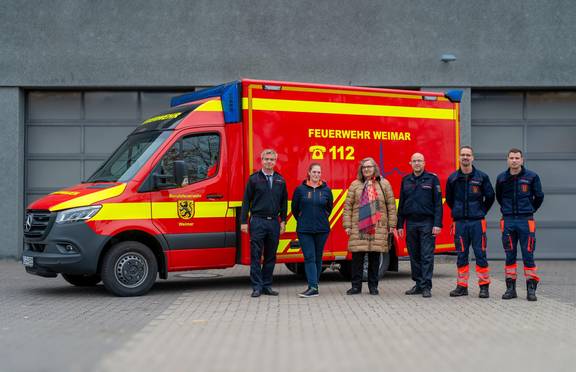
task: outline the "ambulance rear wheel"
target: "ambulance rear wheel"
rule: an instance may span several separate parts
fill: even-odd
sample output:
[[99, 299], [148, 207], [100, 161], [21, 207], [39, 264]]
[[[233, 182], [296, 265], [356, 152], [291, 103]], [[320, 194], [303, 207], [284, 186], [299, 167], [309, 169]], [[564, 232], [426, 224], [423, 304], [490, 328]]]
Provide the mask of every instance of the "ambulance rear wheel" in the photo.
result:
[[147, 293], [155, 283], [158, 272], [157, 260], [153, 252], [145, 245], [139, 242], [131, 241], [126, 241], [115, 244], [106, 254], [103, 260], [101, 275], [105, 288], [116, 296], [123, 297], [139, 296]]
[[62, 277], [69, 283], [75, 286], [84, 287], [96, 286], [97, 284], [101, 282], [101, 278], [99, 274], [87, 275], [62, 274]]
[[[388, 252], [386, 253], [381, 253], [379, 261], [378, 276], [381, 280], [385, 275], [390, 265], [390, 253]], [[340, 264], [340, 273], [344, 278], [346, 280], [351, 280], [352, 276], [352, 268], [351, 261], [342, 261]], [[363, 276], [363, 281], [366, 282], [368, 274], [368, 255], [365, 255], [364, 261]]]

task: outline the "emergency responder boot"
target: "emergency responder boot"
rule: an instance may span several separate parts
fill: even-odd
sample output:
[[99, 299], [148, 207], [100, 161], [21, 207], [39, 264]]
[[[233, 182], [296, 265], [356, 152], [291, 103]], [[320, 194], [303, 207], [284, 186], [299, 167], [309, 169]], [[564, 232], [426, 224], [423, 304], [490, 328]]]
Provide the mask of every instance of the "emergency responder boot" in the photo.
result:
[[450, 297], [454, 297], [467, 296], [468, 294], [468, 288], [463, 286], [457, 285], [456, 289], [452, 290], [450, 293]]
[[479, 299], [480, 298], [489, 298], [489, 285], [487, 284], [482, 284], [484, 285], [480, 285]]
[[502, 299], [509, 300], [507, 299], [512, 299], [517, 297], [516, 288], [516, 279], [506, 278], [506, 284], [507, 288], [505, 293], [503, 294]]
[[538, 283], [537, 281], [533, 279], [529, 279], [528, 281], [527, 279], [527, 300], [530, 301], [537, 301], [536, 292], [537, 285]]

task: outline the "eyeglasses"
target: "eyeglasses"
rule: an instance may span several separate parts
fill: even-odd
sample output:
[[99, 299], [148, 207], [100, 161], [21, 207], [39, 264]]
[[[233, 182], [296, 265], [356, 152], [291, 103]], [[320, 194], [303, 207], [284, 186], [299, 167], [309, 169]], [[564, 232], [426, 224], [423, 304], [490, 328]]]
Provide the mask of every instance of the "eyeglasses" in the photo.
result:
[[368, 166], [363, 166], [360, 168], [365, 169], [371, 169], [375, 167], [372, 165]]
[[425, 161], [420, 159], [414, 159], [416, 160], [411, 160], [411, 163], [422, 163]]
[[276, 161], [276, 159], [274, 158], [264, 158], [261, 160], [269, 162], [274, 161]]

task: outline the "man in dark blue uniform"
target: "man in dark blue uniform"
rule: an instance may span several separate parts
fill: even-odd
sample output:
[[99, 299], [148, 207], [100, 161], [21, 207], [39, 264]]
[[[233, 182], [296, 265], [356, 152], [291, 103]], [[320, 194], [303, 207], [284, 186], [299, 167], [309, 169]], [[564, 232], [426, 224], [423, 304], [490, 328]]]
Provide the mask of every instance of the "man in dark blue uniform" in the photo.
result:
[[535, 227], [534, 214], [543, 203], [544, 195], [539, 176], [535, 173], [523, 167], [523, 155], [520, 149], [512, 148], [508, 153], [507, 162], [509, 169], [497, 176], [496, 187], [496, 197], [501, 207], [502, 218], [500, 222], [503, 246], [506, 254], [505, 276], [507, 289], [502, 298], [507, 299], [516, 298], [517, 245], [520, 243], [524, 267], [524, 274], [527, 281], [527, 300], [536, 301], [536, 289], [540, 279], [537, 273], [537, 268], [534, 260], [535, 240]]
[[414, 287], [404, 293], [408, 295], [422, 294], [423, 297], [431, 297], [432, 280], [434, 259], [435, 237], [441, 232], [442, 222], [442, 197], [439, 179], [436, 175], [425, 171], [425, 160], [423, 155], [419, 153], [414, 153], [411, 158], [410, 163], [414, 172], [402, 178], [398, 214], [398, 233], [401, 239], [404, 235], [404, 222], [406, 222], [406, 240], [410, 257], [412, 278], [415, 283]]
[[[284, 232], [287, 214], [287, 201], [288, 197], [285, 179], [274, 170], [277, 158], [277, 154], [274, 150], [268, 149], [261, 152], [262, 169], [250, 175], [244, 194], [241, 213], [241, 232], [248, 233], [248, 215], [250, 211], [250, 244], [251, 256], [250, 277], [253, 290], [251, 297], [260, 297], [261, 294], [277, 296], [278, 292], [272, 289], [272, 278], [276, 260], [276, 253], [279, 241], [279, 236]], [[263, 254], [263, 264], [260, 263]]]
[[469, 248], [471, 244], [476, 258], [476, 271], [480, 288], [479, 298], [488, 298], [490, 281], [489, 270], [486, 253], [486, 223], [485, 216], [495, 201], [495, 194], [488, 175], [473, 167], [474, 157], [472, 147], [463, 145], [460, 150], [460, 169], [449, 176], [446, 185], [446, 202], [451, 209], [454, 222], [451, 232], [454, 236], [456, 251], [458, 256], [457, 263], [457, 288], [450, 292], [450, 297], [468, 296], [469, 262]]

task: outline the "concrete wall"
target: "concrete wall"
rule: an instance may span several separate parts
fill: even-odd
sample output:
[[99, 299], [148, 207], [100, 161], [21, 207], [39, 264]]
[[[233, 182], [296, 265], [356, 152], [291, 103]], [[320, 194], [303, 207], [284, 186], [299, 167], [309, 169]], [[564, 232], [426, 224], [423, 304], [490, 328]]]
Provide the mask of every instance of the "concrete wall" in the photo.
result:
[[24, 106], [23, 93], [17, 88], [0, 88], [0, 134], [0, 182], [0, 257], [15, 257], [19, 255], [22, 245], [24, 177], [24, 122], [23, 118]]
[[[494, 0], [490, 1], [416, 0], [409, 1], [387, 0], [230, 0], [116, 1], [66, 0], [48, 2], [40, 0], [18, 1], [13, 0], [0, 3], [0, 86], [181, 86], [210, 85], [241, 77], [265, 78], [376, 86], [530, 86], [576, 86], [576, 50], [572, 41], [576, 31], [576, 7], [572, 0]], [[449, 64], [439, 61], [442, 53], [454, 53], [459, 60]]]

